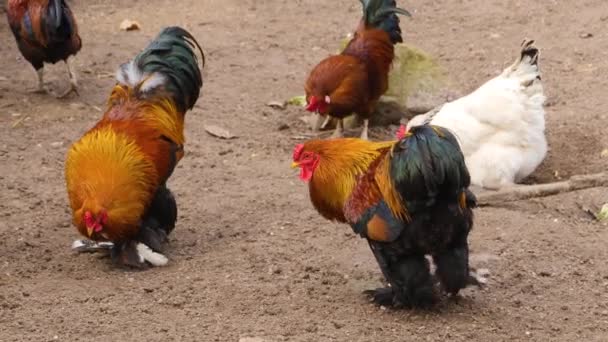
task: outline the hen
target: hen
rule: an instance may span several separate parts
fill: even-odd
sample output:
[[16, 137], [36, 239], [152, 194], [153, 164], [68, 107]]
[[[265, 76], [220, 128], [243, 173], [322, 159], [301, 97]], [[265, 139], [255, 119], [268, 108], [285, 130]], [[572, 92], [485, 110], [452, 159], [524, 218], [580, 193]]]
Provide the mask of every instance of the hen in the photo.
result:
[[523, 43], [520, 55], [514, 64], [504, 70], [502, 74], [490, 80], [470, 94], [444, 105], [437, 111], [414, 117], [407, 125], [408, 129], [415, 126], [427, 123], [448, 128], [457, 136], [471, 175], [472, 184], [490, 189], [495, 189], [521, 181], [535, 170], [543, 160], [547, 152], [547, 142], [545, 136], [545, 113], [543, 105], [545, 100], [538, 64], [539, 51], [534, 45], [534, 41], [530, 40]]
[[24, 57], [36, 70], [38, 77], [38, 87], [35, 92], [45, 92], [43, 77], [44, 63], [54, 64], [62, 59], [66, 64], [70, 80], [70, 89], [58, 97], [64, 97], [73, 92], [77, 92], [77, 82], [76, 75], [69, 63], [69, 57], [77, 54], [81, 48], [81, 39], [78, 33], [77, 25], [73, 14], [65, 0], [8, 0], [7, 14], [9, 23], [20, 51]]
[[319, 63], [311, 72], [306, 82], [305, 87], [307, 103], [306, 110], [339, 118], [334, 137], [342, 136], [343, 123], [342, 119], [354, 113], [363, 118], [364, 125], [361, 137], [366, 140], [368, 136], [367, 130], [369, 118], [372, 113], [376, 103], [388, 88], [388, 75], [394, 56], [394, 44], [402, 41], [399, 19], [396, 14], [411, 15], [407, 11], [396, 7], [396, 0], [361, 0], [363, 7], [363, 17], [353, 37], [340, 55], [330, 56]]
[[428, 126], [414, 127], [399, 141], [373, 142], [352, 138], [309, 141], [294, 148], [292, 167], [300, 167], [300, 179], [308, 182], [311, 201], [316, 210], [327, 219], [350, 224], [354, 232], [367, 239], [389, 287], [371, 291], [376, 302], [383, 305], [427, 307], [435, 303], [438, 297], [425, 255], [431, 254], [437, 267], [435, 275], [447, 293], [456, 294], [471, 282], [468, 259], [468, 236], [473, 224], [473, 208], [476, 204], [475, 196], [468, 190], [470, 180], [463, 156], [453, 135], [444, 128]]
[[[123, 64], [117, 72], [117, 83], [110, 96], [107, 109], [100, 121], [69, 149], [65, 167], [66, 183], [74, 224], [81, 234], [95, 241], [110, 242], [111, 256], [118, 263], [142, 268], [148, 262], [156, 266], [164, 265], [169, 260], [161, 253], [161, 244], [173, 229], [177, 218], [177, 208], [175, 199], [165, 184], [183, 155], [185, 112], [194, 106], [199, 96], [202, 85], [202, 78], [194, 48], [198, 47], [204, 62], [204, 54], [191, 34], [179, 27], [170, 27], [163, 30], [150, 45], [130, 62]], [[95, 249], [89, 242], [76, 241], [74, 247], [83, 250]]]

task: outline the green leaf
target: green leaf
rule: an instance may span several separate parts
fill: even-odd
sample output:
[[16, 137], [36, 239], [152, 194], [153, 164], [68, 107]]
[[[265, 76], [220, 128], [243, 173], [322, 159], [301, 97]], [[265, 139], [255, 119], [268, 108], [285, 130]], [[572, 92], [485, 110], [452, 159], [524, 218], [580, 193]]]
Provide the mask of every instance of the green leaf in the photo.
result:
[[600, 221], [602, 221], [608, 219], [608, 203], [605, 203], [600, 210], [597, 215], [597, 219]]
[[297, 96], [293, 97], [286, 101], [287, 106], [288, 105], [301, 106], [303, 107], [306, 106], [307, 103], [306, 98], [303, 94], [302, 96]]

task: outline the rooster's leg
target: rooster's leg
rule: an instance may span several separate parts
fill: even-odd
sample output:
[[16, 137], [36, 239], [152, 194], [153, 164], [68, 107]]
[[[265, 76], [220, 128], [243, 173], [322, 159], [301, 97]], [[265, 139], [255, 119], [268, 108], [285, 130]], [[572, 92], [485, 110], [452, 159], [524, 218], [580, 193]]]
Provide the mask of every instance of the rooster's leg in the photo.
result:
[[322, 124], [320, 125], [320, 129], [324, 129], [330, 122], [331, 120], [331, 116], [327, 115], [324, 120]]
[[331, 137], [332, 138], [342, 138], [343, 136], [343, 119], [338, 119], [338, 121], [336, 125], [336, 128], [334, 132]]
[[438, 299], [435, 289], [434, 284], [429, 271], [429, 265], [424, 255], [403, 255], [390, 266], [391, 280], [391, 284], [394, 295], [393, 301], [395, 306], [403, 305], [422, 308], [432, 306]]
[[29, 92], [41, 94], [42, 93], [47, 93], [48, 91], [44, 86], [44, 69], [42, 68], [36, 70], [37, 75], [38, 79], [38, 83], [37, 88], [34, 89]]
[[65, 62], [66, 66], [70, 79], [70, 87], [67, 91], [57, 97], [60, 98], [64, 98], [66, 97], [73, 92], [77, 95], [79, 95], [77, 88], [78, 84], [77, 83], [77, 77], [75, 72], [73, 71], [74, 67], [70, 65], [70, 63], [69, 59], [66, 59]]
[[368, 131], [369, 119], [364, 119], [363, 122], [363, 129], [360, 138], [364, 140], [369, 140], [368, 137]]

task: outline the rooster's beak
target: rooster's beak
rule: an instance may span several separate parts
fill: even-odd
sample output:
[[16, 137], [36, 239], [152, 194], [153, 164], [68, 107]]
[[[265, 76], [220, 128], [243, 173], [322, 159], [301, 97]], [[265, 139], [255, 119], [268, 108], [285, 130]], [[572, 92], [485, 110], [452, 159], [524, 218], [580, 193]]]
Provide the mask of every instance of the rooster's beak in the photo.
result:
[[300, 164], [299, 163], [294, 161], [294, 162], [291, 163], [291, 168], [295, 168], [299, 167]]
[[89, 238], [92, 236], [94, 229], [93, 227], [88, 227], [87, 225], [87, 234]]

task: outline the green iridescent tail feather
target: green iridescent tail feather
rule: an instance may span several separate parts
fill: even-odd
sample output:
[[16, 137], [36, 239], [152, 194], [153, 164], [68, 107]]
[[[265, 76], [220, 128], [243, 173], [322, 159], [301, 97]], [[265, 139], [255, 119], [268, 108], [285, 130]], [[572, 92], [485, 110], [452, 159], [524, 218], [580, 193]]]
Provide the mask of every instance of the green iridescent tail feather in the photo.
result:
[[464, 157], [455, 136], [447, 129], [436, 126], [424, 125], [412, 129], [395, 147], [390, 171], [396, 189], [407, 204], [408, 211], [412, 213], [431, 206], [440, 195], [456, 198], [470, 186], [470, 176], [465, 163]]
[[122, 65], [116, 74], [118, 82], [135, 88], [137, 96], [150, 97], [168, 93], [182, 113], [192, 108], [198, 99], [203, 82], [201, 71], [195, 49], [196, 48], [200, 51], [203, 67], [205, 62], [205, 58], [202, 49], [194, 37], [187, 31], [179, 27], [167, 27], [139, 54], [130, 62]]

